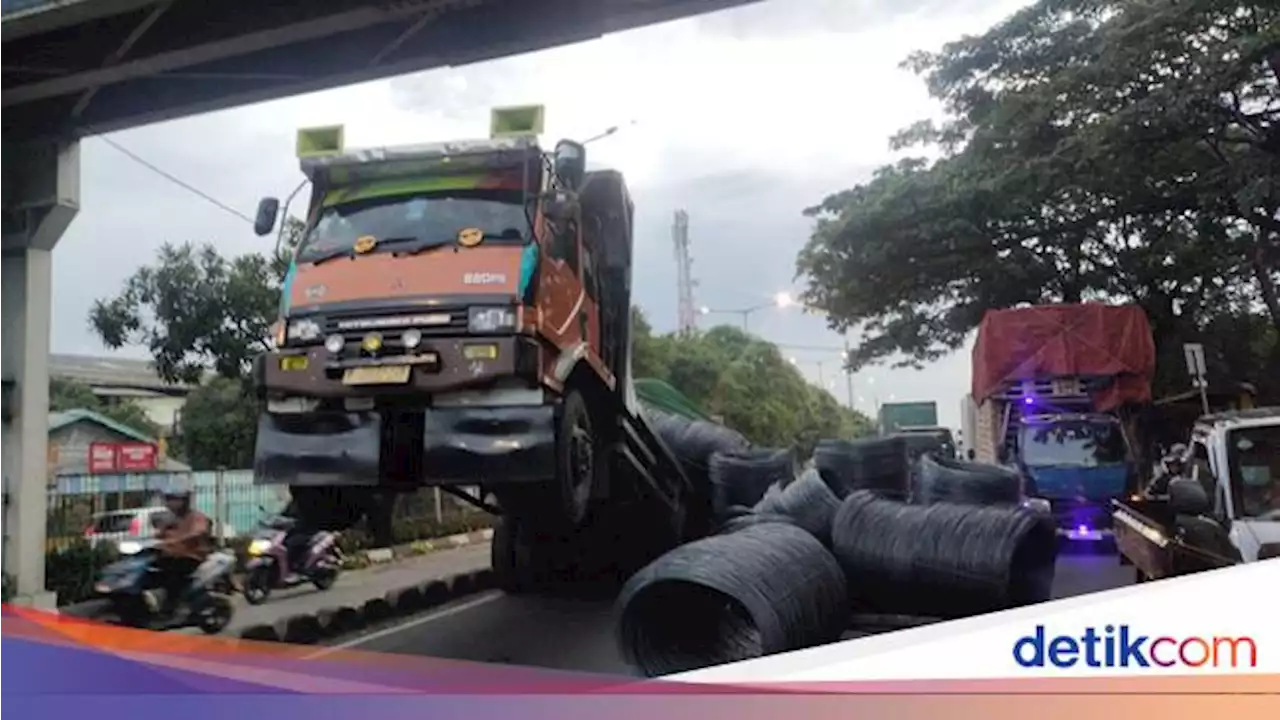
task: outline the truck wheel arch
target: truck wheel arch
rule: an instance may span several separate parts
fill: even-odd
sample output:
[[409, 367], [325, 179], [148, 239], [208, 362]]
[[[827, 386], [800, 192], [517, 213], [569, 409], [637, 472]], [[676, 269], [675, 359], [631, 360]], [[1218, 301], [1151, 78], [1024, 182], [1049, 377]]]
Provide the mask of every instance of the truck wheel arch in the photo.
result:
[[567, 350], [561, 353], [554, 366], [552, 374], [553, 379], [563, 385], [567, 385], [569, 378], [580, 365], [585, 362], [589, 347], [586, 342], [578, 342]]

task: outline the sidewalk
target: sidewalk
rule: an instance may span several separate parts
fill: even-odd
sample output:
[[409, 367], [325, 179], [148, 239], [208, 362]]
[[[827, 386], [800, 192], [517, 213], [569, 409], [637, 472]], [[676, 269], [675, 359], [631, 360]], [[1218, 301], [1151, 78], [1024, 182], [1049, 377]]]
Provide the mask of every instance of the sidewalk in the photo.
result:
[[386, 592], [419, 583], [486, 568], [490, 566], [490, 545], [484, 542], [407, 558], [363, 569], [345, 571], [330, 590], [322, 592], [309, 585], [273, 593], [267, 603], [254, 607], [238, 597], [233, 620], [221, 635], [234, 636], [245, 627], [261, 624], [269, 624], [281, 619], [326, 608], [345, 606], [357, 607], [370, 599], [383, 596]]

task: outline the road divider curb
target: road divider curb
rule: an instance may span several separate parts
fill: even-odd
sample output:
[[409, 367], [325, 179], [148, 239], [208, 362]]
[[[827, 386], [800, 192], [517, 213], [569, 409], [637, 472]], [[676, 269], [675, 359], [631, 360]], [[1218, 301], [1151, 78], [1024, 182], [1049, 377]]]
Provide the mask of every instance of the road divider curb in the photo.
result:
[[452, 601], [489, 590], [495, 586], [492, 570], [484, 569], [455, 575], [444, 579], [428, 581], [389, 591], [382, 597], [371, 598], [358, 607], [345, 606], [324, 608], [314, 612], [293, 615], [275, 622], [252, 625], [238, 632], [240, 639], [304, 645], [313, 645], [359, 631], [367, 627], [406, 617], [441, 606]]
[[458, 548], [491, 541], [494, 533], [492, 527], [481, 530], [453, 535], [384, 548], [369, 549], [364, 551], [367, 561], [372, 564], [383, 564], [437, 550]]

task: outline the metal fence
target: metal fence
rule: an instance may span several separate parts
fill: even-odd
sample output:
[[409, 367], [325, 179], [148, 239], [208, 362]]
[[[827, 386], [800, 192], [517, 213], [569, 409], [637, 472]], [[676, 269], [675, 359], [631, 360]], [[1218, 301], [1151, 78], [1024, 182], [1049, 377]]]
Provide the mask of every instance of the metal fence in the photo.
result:
[[[102, 534], [128, 534], [130, 522], [145, 515], [138, 510], [162, 505], [162, 492], [173, 486], [190, 488], [194, 506], [212, 520], [218, 537], [229, 540], [250, 535], [265, 516], [279, 513], [289, 501], [287, 486], [255, 485], [251, 469], [181, 473], [159, 472], [111, 475], [59, 475], [55, 487], [50, 488], [48, 501], [47, 544], [50, 551], [67, 548], [95, 532]], [[473, 506], [434, 487], [398, 498], [394, 520], [400, 528], [396, 535], [408, 542], [476, 524], [485, 514]]]

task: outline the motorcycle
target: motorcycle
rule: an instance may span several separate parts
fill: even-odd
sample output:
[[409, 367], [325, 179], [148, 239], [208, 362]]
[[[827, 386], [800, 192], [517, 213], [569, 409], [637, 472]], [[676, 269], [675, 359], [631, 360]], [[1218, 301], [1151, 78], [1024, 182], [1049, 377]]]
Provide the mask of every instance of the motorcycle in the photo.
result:
[[296, 526], [296, 520], [282, 516], [276, 516], [264, 522], [249, 544], [247, 552], [250, 559], [246, 567], [247, 575], [243, 585], [243, 597], [252, 605], [264, 604], [274, 590], [291, 588], [309, 582], [322, 592], [331, 588], [338, 578], [343, 560], [336, 532], [317, 531], [308, 538], [304, 556], [299, 567], [293, 567], [291, 552], [285, 541]]
[[161, 586], [164, 581], [156, 560], [160, 557], [156, 541], [124, 541], [118, 546], [122, 558], [103, 569], [93, 588], [94, 599], [101, 605], [88, 615], [101, 622], [148, 630], [171, 630], [183, 627], [195, 627], [210, 635], [219, 633], [230, 623], [233, 613], [232, 594], [233, 590], [232, 573], [236, 565], [236, 555], [225, 551], [214, 551], [193, 573], [186, 594], [189, 611], [180, 623], [163, 611], [165, 590]]

